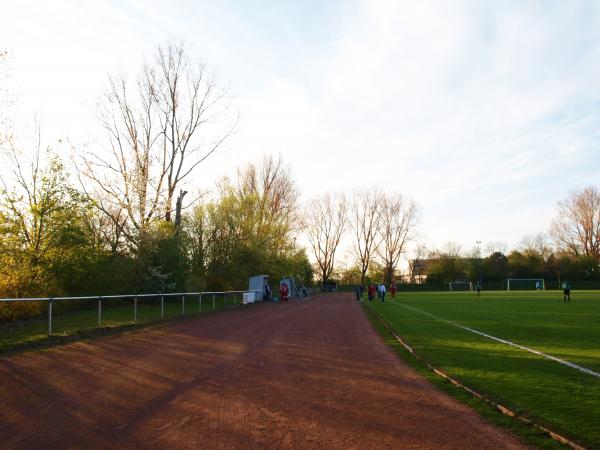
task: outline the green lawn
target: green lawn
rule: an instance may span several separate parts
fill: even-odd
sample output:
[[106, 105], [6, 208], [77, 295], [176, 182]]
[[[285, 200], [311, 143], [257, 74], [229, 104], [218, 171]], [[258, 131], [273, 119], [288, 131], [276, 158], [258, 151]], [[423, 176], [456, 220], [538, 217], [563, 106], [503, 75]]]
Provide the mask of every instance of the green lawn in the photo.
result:
[[[153, 323], [161, 320], [160, 296], [154, 297], [142, 298], [138, 300], [136, 321], [134, 315], [134, 299], [103, 299], [101, 309], [101, 326], [102, 330], [131, 326], [136, 324]], [[89, 332], [98, 328], [98, 306], [97, 301], [54, 300], [53, 310], [52, 333], [54, 337], [72, 336], [82, 332]], [[47, 314], [42, 317], [26, 321], [12, 322], [0, 325], [0, 351], [9, 350], [23, 345], [43, 343], [48, 340], [48, 321]], [[184, 306], [181, 297], [165, 297], [164, 308], [164, 318], [168, 319], [182, 316], [209, 312], [213, 310], [213, 295], [203, 295], [201, 308], [197, 294], [196, 295], [186, 297]], [[241, 294], [229, 294], [225, 296], [217, 293], [214, 300], [214, 309], [222, 309], [240, 304]]]
[[540, 292], [484, 292], [479, 299], [474, 293], [402, 293], [384, 303], [375, 301], [370, 305], [429, 363], [445, 371], [468, 386], [546, 426], [591, 448], [600, 448], [600, 378], [585, 373], [520, 349], [490, 339], [460, 328], [448, 321], [516, 343], [600, 373], [600, 291], [573, 291], [572, 303], [563, 303], [561, 294], [557, 291]]

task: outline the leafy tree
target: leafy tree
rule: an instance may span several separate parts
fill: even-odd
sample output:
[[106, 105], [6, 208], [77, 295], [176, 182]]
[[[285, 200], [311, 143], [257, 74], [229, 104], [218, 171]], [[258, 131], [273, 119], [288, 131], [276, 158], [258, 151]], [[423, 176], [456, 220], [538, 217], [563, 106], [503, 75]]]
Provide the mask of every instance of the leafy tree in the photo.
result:
[[[45, 159], [41, 153], [38, 139], [38, 146], [30, 160], [22, 153], [12, 147], [5, 159], [13, 170], [13, 180], [2, 179], [3, 188], [0, 195], [0, 291], [3, 296], [17, 297], [30, 296], [53, 296], [80, 291], [87, 280], [86, 271], [93, 257], [90, 230], [88, 224], [89, 205], [81, 195], [70, 186], [66, 172], [59, 158], [49, 153]], [[12, 305], [13, 312], [18, 316], [17, 309], [25, 306]]]
[[235, 289], [245, 285], [249, 276], [264, 273], [276, 280], [286, 275], [299, 276], [308, 282], [313, 278], [305, 252], [295, 248], [294, 240], [297, 192], [289, 172], [283, 165], [281, 159], [265, 158], [257, 165], [251, 164], [239, 169], [235, 180], [223, 179], [219, 184], [219, 195], [216, 199], [196, 206], [191, 215], [185, 222], [185, 230], [189, 247], [191, 271], [190, 278], [193, 285], [213, 289]]
[[482, 261], [482, 271], [485, 275], [485, 280], [497, 281], [502, 280], [508, 278], [509, 270], [509, 266], [508, 259], [503, 253], [499, 252], [494, 252]]
[[447, 242], [442, 250], [434, 251], [430, 253], [429, 258], [427, 283], [445, 283], [468, 279], [468, 259], [462, 258], [460, 254], [461, 250], [459, 245], [453, 242]]

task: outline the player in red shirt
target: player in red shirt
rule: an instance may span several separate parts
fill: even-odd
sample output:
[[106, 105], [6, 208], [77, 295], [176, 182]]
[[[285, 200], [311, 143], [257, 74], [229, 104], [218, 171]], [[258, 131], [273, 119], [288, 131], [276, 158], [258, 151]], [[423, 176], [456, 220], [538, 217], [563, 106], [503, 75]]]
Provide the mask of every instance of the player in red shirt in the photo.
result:
[[280, 288], [281, 301], [283, 302], [287, 302], [289, 293], [288, 287], [286, 283], [281, 283]]

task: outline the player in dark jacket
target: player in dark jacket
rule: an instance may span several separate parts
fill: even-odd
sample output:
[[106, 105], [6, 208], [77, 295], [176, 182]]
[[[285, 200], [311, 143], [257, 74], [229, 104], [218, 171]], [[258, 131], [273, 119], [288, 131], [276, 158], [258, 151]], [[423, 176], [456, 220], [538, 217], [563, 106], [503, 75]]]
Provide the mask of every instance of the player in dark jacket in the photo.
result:
[[563, 301], [566, 302], [570, 302], [570, 297], [571, 285], [569, 281], [567, 280], [566, 280], [562, 283], [563, 293]]

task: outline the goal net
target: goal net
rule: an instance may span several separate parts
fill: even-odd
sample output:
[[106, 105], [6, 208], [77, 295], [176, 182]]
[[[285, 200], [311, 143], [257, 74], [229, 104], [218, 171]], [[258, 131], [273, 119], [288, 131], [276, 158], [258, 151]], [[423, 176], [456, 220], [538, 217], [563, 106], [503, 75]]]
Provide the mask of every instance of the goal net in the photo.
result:
[[514, 290], [512, 291], [523, 290], [545, 290], [545, 284], [544, 279], [507, 279], [507, 290], [509, 291]]
[[473, 283], [471, 282], [450, 282], [449, 285], [449, 290], [452, 291], [472, 291], [473, 289]]

